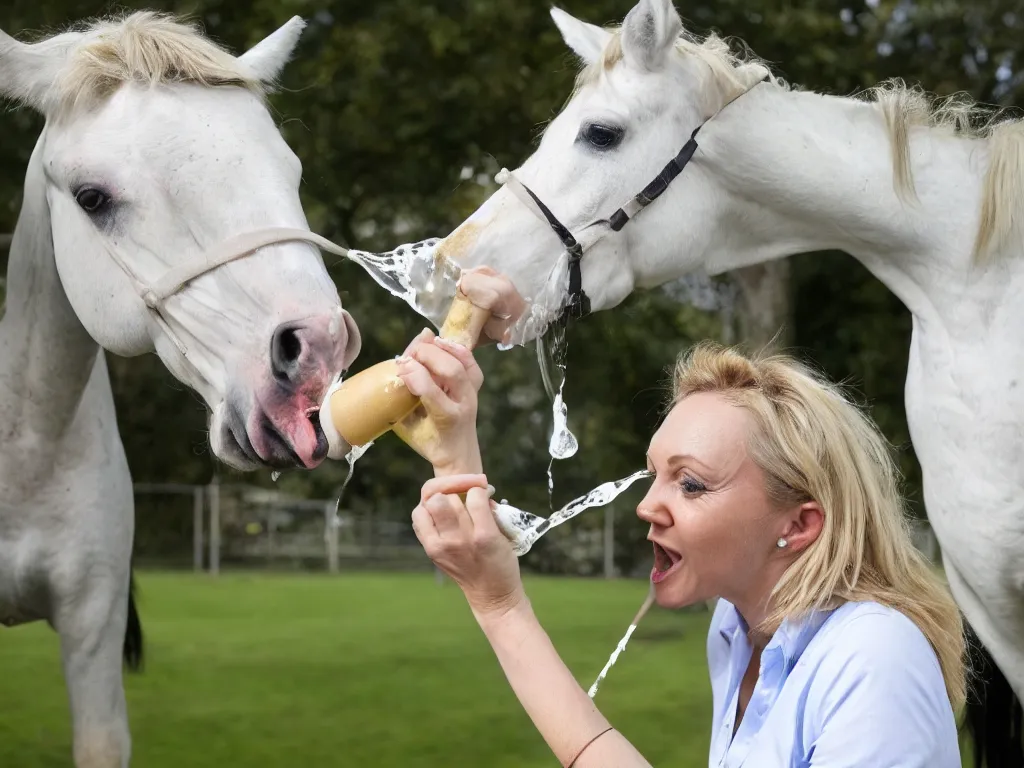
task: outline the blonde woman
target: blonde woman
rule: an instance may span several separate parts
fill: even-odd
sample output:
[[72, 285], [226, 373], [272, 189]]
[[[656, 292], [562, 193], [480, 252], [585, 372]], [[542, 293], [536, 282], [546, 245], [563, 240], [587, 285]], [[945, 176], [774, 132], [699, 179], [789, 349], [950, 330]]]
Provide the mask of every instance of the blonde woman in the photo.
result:
[[[714, 707], [709, 766], [954, 768], [961, 765], [954, 714], [965, 698], [964, 645], [960, 615], [950, 595], [912, 545], [888, 445], [871, 422], [832, 385], [793, 360], [779, 355], [753, 359], [714, 344], [701, 344], [680, 359], [675, 367], [672, 406], [650, 442], [646, 462], [655, 477], [636, 514], [649, 525], [655, 563], [651, 575], [659, 605], [675, 609], [719, 596], [707, 643]], [[444, 424], [445, 446], [412, 517], [416, 533], [430, 558], [459, 584], [517, 696], [561, 764], [578, 768], [626, 768], [649, 765], [638, 751], [609, 724], [568, 671], [533, 613], [520, 580], [518, 562], [493, 519], [475, 435], [476, 393], [483, 379], [470, 353], [425, 333], [407, 350], [402, 377]]]

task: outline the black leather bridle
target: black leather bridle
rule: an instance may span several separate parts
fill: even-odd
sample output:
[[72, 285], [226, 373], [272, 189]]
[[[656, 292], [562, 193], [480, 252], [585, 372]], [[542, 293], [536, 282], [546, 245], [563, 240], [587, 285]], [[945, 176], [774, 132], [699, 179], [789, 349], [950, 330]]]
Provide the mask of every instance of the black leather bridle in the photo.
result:
[[[581, 263], [585, 248], [566, 226], [560, 221], [532, 190], [504, 168], [497, 178], [524, 202], [532, 201], [534, 210], [550, 227], [561, 242], [568, 256], [568, 274], [569, 280], [566, 303], [557, 322], [564, 326], [571, 319], [580, 319], [591, 312], [590, 300], [583, 289]], [[606, 219], [596, 220], [583, 229], [605, 224], [610, 231], [618, 232], [643, 209], [663, 194], [691, 160], [698, 147], [696, 136], [702, 128], [738, 96], [728, 102], [714, 114], [695, 128], [688, 140], [680, 150], [644, 189]], [[758, 84], [768, 81], [767, 77], [742, 93], [746, 93]]]

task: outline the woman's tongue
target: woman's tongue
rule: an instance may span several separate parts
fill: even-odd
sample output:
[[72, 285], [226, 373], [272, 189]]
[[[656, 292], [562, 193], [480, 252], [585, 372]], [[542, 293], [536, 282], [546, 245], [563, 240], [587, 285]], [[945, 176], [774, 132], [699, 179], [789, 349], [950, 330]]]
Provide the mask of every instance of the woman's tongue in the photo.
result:
[[656, 571], [663, 573], [667, 571], [681, 559], [681, 555], [669, 550], [654, 542], [654, 567]]

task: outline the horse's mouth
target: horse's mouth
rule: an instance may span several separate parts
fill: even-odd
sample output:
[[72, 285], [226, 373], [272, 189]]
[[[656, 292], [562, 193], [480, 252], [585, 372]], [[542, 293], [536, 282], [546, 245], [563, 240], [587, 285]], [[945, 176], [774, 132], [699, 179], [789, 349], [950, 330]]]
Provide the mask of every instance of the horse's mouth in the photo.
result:
[[224, 437], [222, 453], [229, 454], [220, 458], [240, 469], [252, 470], [262, 468], [279, 470], [288, 469], [313, 469], [327, 456], [328, 442], [320, 423], [319, 407], [309, 408], [293, 425], [291, 440], [265, 411], [261, 410], [246, 420], [233, 411], [229, 413], [223, 428]]
[[308, 408], [301, 414], [277, 414], [276, 419], [265, 409], [249, 421], [248, 437], [250, 444], [263, 465], [276, 469], [294, 468], [313, 469], [321, 463], [328, 453], [328, 441], [321, 425], [319, 408]]
[[222, 430], [224, 436], [220, 453], [225, 455], [217, 456], [227, 463], [242, 471], [258, 469], [263, 463], [254, 448], [244, 426], [244, 422], [234, 414], [227, 418]]

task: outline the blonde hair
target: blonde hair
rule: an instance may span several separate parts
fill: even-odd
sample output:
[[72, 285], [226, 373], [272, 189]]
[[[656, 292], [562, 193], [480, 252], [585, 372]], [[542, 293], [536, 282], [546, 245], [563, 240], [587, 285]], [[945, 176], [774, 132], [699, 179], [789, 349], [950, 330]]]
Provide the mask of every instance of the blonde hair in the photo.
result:
[[825, 513], [821, 535], [798, 558], [773, 588], [771, 613], [763, 628], [775, 629], [784, 619], [850, 601], [875, 601], [903, 613], [916, 624], [935, 650], [953, 710], [959, 710], [966, 697], [965, 639], [961, 615], [947, 587], [913, 543], [890, 446], [869, 417], [821, 375], [792, 358], [777, 353], [751, 357], [714, 343], [701, 343], [680, 357], [674, 371], [673, 404], [694, 393], [716, 393], [749, 413], [755, 425], [747, 445], [752, 459], [764, 472], [769, 499], [775, 504], [786, 507], [814, 499]]

